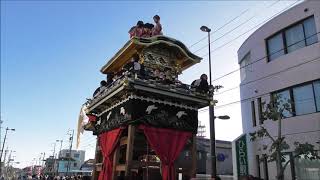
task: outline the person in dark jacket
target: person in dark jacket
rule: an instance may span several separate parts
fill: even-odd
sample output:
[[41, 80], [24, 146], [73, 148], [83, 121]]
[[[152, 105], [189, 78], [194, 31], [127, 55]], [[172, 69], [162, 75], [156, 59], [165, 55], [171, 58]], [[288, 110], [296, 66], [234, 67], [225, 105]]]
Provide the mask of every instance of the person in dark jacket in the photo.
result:
[[103, 79], [100, 83], [100, 87], [99, 87], [94, 91], [93, 96], [94, 97], [98, 95], [100, 93], [106, 88], [107, 84], [108, 83], [104, 80]]
[[208, 79], [207, 75], [206, 74], [202, 74], [200, 77], [200, 79], [194, 80], [191, 85], [191, 88], [194, 88], [197, 92], [206, 93], [209, 91], [209, 87], [207, 79]]
[[107, 76], [106, 80], [107, 78], [107, 82], [106, 86], [110, 86], [108, 85], [112, 84], [113, 80], [113, 75], [114, 77], [113, 73], [109, 73], [108, 72]]

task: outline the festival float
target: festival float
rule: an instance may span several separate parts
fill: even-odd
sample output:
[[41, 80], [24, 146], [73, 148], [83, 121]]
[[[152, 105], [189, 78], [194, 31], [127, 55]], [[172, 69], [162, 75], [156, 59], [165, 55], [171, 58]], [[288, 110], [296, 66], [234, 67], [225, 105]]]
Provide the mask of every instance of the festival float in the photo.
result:
[[[198, 109], [208, 106], [210, 100], [208, 92], [200, 92], [178, 80], [178, 76], [188, 68], [200, 62], [201, 58], [190, 52], [183, 43], [175, 39], [161, 35], [146, 38], [133, 36], [99, 71], [107, 76], [107, 84], [103, 84], [93, 98], [88, 100], [83, 106], [83, 110], [90, 120], [83, 125], [85, 130], [90, 131], [98, 137], [97, 142], [95, 160], [95, 166], [92, 179], [107, 180], [114, 180], [120, 177], [128, 179], [172, 180], [177, 179], [179, 172], [185, 180], [196, 176], [196, 138], [198, 123]], [[191, 152], [191, 160], [182, 168], [175, 161], [181, 152], [187, 149]]]

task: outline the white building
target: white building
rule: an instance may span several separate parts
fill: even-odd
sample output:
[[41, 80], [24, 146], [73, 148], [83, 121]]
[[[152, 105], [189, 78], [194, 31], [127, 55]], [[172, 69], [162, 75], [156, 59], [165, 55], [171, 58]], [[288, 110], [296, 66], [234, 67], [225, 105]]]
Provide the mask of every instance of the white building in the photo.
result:
[[[308, 142], [314, 145], [318, 151], [320, 148], [319, 142], [320, 138], [320, 28], [320, 1], [311, 1], [305, 1], [286, 11], [269, 21], [253, 33], [242, 45], [238, 51], [238, 62], [241, 68], [241, 81], [240, 88], [243, 131], [246, 135], [248, 160], [248, 173], [266, 179], [275, 179], [276, 175], [276, 167], [274, 162], [259, 161], [263, 154], [268, 154], [268, 151], [264, 151], [261, 147], [270, 143], [267, 138], [250, 143], [250, 137], [248, 133], [257, 130], [261, 125], [268, 129], [272, 136], [276, 136], [277, 132], [277, 124], [269, 120], [261, 121], [261, 112], [263, 111], [262, 102], [269, 102], [273, 94], [281, 94], [281, 98], [293, 101], [291, 105], [293, 113], [283, 112], [287, 117], [282, 122], [282, 130], [290, 147], [287, 156], [289, 158], [294, 146], [293, 141]], [[286, 169], [285, 176], [286, 180], [298, 179], [311, 180], [320, 180], [320, 161], [313, 161], [294, 159]], [[234, 164], [234, 173], [237, 173], [237, 168]]]
[[[80, 161], [82, 163], [84, 162], [85, 156], [85, 151], [83, 150], [71, 150], [71, 157], [76, 160]], [[62, 158], [66, 158], [70, 157], [70, 150], [68, 149], [64, 149], [59, 152], [59, 156], [57, 157]]]
[[70, 154], [70, 150], [68, 149], [64, 149], [59, 152], [57, 166], [58, 172], [60, 175], [64, 175], [64, 173], [69, 172], [80, 170], [81, 167], [84, 162], [85, 158], [85, 151], [83, 150], [71, 150], [71, 157]]

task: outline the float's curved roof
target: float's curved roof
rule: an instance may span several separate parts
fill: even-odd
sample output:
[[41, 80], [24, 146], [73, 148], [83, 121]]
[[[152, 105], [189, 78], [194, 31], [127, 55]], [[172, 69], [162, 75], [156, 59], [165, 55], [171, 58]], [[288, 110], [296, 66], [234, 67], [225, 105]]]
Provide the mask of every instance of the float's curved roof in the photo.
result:
[[177, 63], [180, 65], [182, 70], [184, 70], [193, 65], [200, 62], [202, 58], [197, 56], [189, 51], [187, 47], [181, 42], [175, 39], [165, 36], [159, 35], [161, 36], [156, 36], [148, 38], [134, 37], [129, 40], [101, 69], [100, 71], [105, 74], [107, 73], [119, 71], [130, 59], [135, 53], [139, 53], [140, 52], [145, 48], [155, 45], [164, 45], [175, 50], [175, 51], [179, 52], [180, 56]]

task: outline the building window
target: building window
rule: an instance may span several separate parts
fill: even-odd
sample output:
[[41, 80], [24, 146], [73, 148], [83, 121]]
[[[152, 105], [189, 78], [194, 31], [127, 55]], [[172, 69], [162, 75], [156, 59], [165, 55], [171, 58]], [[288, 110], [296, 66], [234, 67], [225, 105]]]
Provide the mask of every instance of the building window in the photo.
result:
[[299, 22], [292, 26], [283, 30], [280, 32], [267, 39], [267, 48], [268, 60], [271, 61], [283, 55], [291, 52], [301, 48], [315, 43], [318, 42], [317, 34], [314, 17], [312, 16], [300, 22]]
[[295, 110], [295, 114], [297, 115], [301, 115], [305, 114], [312, 113], [316, 112], [315, 102], [314, 99], [312, 83], [307, 85], [301, 86], [293, 88], [293, 93]]
[[269, 61], [271, 61], [285, 54], [284, 48], [283, 37], [282, 33], [279, 33], [269, 39], [267, 41], [268, 55]]
[[75, 166], [73, 167], [77, 167], [77, 163], [72, 164]]
[[189, 157], [189, 151], [185, 151], [185, 157]]
[[260, 167], [260, 159], [259, 155], [256, 155], [257, 171], [258, 177], [261, 178], [261, 173], [260, 170], [261, 172]]
[[[302, 158], [300, 158], [296, 157], [293, 161], [294, 164], [295, 174], [296, 179], [307, 180], [316, 180], [320, 179], [320, 160], [318, 159], [313, 160]], [[319, 155], [319, 150], [318, 153]]]
[[315, 81], [313, 84], [314, 90], [314, 94], [316, 103], [317, 111], [320, 111], [320, 81]]
[[70, 157], [70, 153], [66, 153], [66, 157]]
[[74, 153], [74, 158], [79, 158], [80, 156], [80, 154], [76, 153], [75, 155]]
[[186, 150], [188, 151], [185, 151], [185, 159], [190, 159], [190, 151]]
[[[281, 111], [282, 111], [282, 116], [285, 118], [292, 117], [292, 107], [291, 100], [290, 91], [288, 90], [283, 90], [285, 91], [281, 91], [275, 94], [277, 98], [277, 102], [279, 103], [278, 106], [278, 110]], [[291, 109], [291, 110], [285, 109], [284, 105], [285, 105], [287, 104], [289, 105], [289, 109]]]
[[255, 106], [255, 102], [253, 101], [251, 101], [252, 116], [252, 123], [254, 128], [256, 125], [256, 117]]
[[257, 99], [258, 103], [258, 110], [259, 120], [259, 124], [263, 124], [263, 123], [265, 119], [265, 118], [263, 114], [264, 113], [263, 110], [263, 106], [262, 102], [261, 97]]
[[263, 162], [264, 174], [264, 178], [265, 180], [269, 180], [268, 171], [268, 162], [267, 155], [263, 155]]
[[252, 65], [249, 63], [251, 63], [250, 60], [250, 52], [249, 52], [241, 59], [240, 63], [240, 67], [241, 81], [245, 80], [248, 73], [248, 72], [252, 72]]
[[320, 80], [319, 80], [311, 82], [307, 83], [305, 83], [302, 85], [297, 85], [293, 87], [288, 88], [285, 90], [277, 92], [272, 94], [273, 98], [275, 97], [273, 96], [278, 96], [278, 101], [280, 101], [278, 107], [279, 110], [283, 108], [283, 104], [285, 103], [289, 103], [289, 107], [292, 111], [284, 110], [282, 114], [284, 118], [298, 115], [302, 115], [312, 113], [319, 112], [320, 110]]
[[305, 46], [303, 27], [302, 23], [297, 25], [292, 27], [285, 31], [285, 36], [287, 49], [288, 53], [289, 53], [297, 49], [299, 49]]
[[202, 153], [200, 151], [198, 154], [198, 160], [201, 160], [202, 158]]
[[309, 45], [313, 44], [317, 42], [318, 42], [317, 32], [316, 29], [314, 17], [313, 17], [306, 19], [303, 24], [304, 24], [304, 29], [306, 40], [306, 44]]
[[64, 168], [68, 168], [68, 163], [65, 163], [64, 166]]

